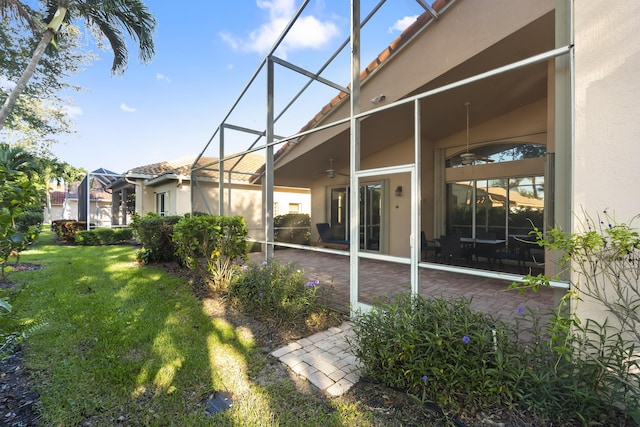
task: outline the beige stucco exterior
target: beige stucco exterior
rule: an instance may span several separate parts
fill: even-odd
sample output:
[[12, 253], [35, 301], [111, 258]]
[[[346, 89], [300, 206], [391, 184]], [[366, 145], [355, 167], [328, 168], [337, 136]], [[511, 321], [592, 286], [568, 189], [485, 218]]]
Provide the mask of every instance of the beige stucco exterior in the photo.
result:
[[[636, 187], [640, 179], [640, 123], [638, 116], [640, 105], [640, 1], [612, 2], [604, 11], [597, 2], [575, 1], [574, 5], [575, 29], [575, 114], [573, 156], [572, 206], [574, 217], [573, 229], [578, 232], [584, 223], [579, 220], [585, 212], [594, 217], [607, 209], [620, 223], [628, 223], [640, 213], [640, 201]], [[578, 316], [582, 318], [591, 317], [602, 318], [596, 313], [604, 314], [597, 306], [587, 300], [577, 305]], [[578, 279], [575, 275], [572, 280], [577, 283]], [[635, 227], [640, 225], [636, 220]]]

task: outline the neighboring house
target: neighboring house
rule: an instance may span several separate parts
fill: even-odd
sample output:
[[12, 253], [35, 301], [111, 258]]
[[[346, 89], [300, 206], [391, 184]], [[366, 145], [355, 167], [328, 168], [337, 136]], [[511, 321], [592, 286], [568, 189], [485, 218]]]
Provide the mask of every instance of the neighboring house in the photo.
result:
[[[194, 191], [206, 197], [196, 197], [196, 202], [192, 204], [192, 194], [190, 169], [196, 157], [192, 157], [173, 161], [157, 163], [134, 168], [128, 171], [109, 186], [113, 196], [113, 217], [114, 225], [121, 225], [129, 223], [131, 214], [135, 212], [142, 216], [152, 212], [161, 215], [183, 215], [189, 213], [217, 212], [218, 195], [220, 187], [218, 170], [206, 166], [217, 162], [216, 158], [201, 158], [199, 164], [206, 170]], [[263, 159], [260, 155], [248, 154], [241, 159], [231, 177], [231, 185], [234, 195], [232, 199], [226, 198], [226, 215], [243, 215], [249, 229], [261, 231], [262, 194], [260, 185], [250, 183], [255, 171], [262, 163]], [[308, 189], [279, 187], [275, 190], [274, 205], [279, 214], [290, 213], [310, 213], [310, 194]], [[229, 194], [227, 181], [224, 192]], [[206, 205], [197, 201], [208, 200]]]
[[[565, 0], [438, 0], [362, 71], [356, 81], [327, 104], [297, 135], [269, 140], [285, 144], [274, 153], [273, 165], [258, 170], [267, 195], [271, 184], [311, 188], [313, 223], [328, 222], [346, 240], [361, 242], [352, 247], [351, 301], [353, 309], [358, 309], [358, 253], [366, 250], [368, 258], [411, 263], [412, 271], [418, 271], [421, 230], [431, 239], [457, 231], [470, 239], [488, 230], [505, 239], [524, 230], [512, 228], [513, 220], [528, 209], [536, 227], [558, 226], [567, 231], [580, 230], [575, 215], [615, 209], [618, 220], [627, 222], [640, 212], [640, 199], [631, 197], [627, 183], [640, 182], [640, 123], [635, 116], [640, 106], [640, 19], [640, 2], [608, 2], [605, 9], [600, 3]], [[442, 269], [505, 279], [512, 277], [501, 273], [437, 266]], [[265, 59], [267, 80], [273, 77], [275, 49]], [[264, 129], [273, 129], [273, 115], [266, 114]], [[267, 97], [267, 107], [280, 90], [276, 87]], [[546, 273], [556, 273], [555, 264], [547, 261]], [[307, 172], [327, 168], [326, 176]], [[437, 268], [422, 262], [420, 268]]]
[[115, 181], [119, 175], [102, 167], [89, 173], [76, 188], [77, 196], [77, 220], [86, 222], [93, 227], [110, 227], [112, 223], [112, 200], [109, 185]]
[[87, 213], [87, 178], [69, 184], [63, 181], [54, 183], [49, 189], [49, 210], [45, 205], [45, 222], [50, 223], [55, 220], [63, 219], [85, 221], [88, 213], [91, 224], [100, 227], [109, 227], [111, 223], [111, 194], [105, 189], [113, 179], [114, 173], [102, 168], [89, 173], [90, 186], [89, 197], [89, 209]]

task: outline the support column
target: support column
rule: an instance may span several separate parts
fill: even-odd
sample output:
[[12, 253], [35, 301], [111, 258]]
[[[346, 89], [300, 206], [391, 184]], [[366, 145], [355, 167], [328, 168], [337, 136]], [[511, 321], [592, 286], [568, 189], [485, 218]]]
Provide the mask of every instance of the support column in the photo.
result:
[[267, 67], [267, 101], [266, 110], [267, 114], [266, 121], [265, 173], [263, 183], [263, 192], [264, 196], [263, 205], [263, 213], [265, 240], [266, 242], [264, 250], [266, 259], [270, 261], [273, 257], [273, 242], [274, 238], [273, 221], [273, 211], [274, 199], [273, 195], [274, 185], [274, 160], [273, 156], [274, 126], [274, 62], [269, 56], [266, 63]]
[[360, 0], [351, 0], [351, 83], [350, 106], [350, 202], [350, 231], [349, 235], [350, 245], [350, 304], [354, 309], [358, 306], [359, 252], [359, 180], [355, 173], [360, 170], [360, 122], [354, 116], [360, 112]]

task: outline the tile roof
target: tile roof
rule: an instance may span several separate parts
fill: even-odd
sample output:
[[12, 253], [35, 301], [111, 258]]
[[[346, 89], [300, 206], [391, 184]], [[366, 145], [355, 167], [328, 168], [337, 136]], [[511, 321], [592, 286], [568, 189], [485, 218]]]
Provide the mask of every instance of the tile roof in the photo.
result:
[[[129, 170], [125, 175], [129, 176], [136, 175], [140, 175], [145, 176], [150, 179], [173, 174], [180, 176], [190, 176], [191, 167], [197, 157], [193, 156], [171, 161], [167, 161], [136, 167]], [[254, 173], [260, 166], [264, 164], [264, 156], [257, 154], [245, 154], [236, 166], [236, 159], [227, 160], [225, 163], [225, 171], [229, 171], [233, 167], [232, 181], [249, 181]], [[196, 171], [201, 176], [217, 180], [219, 175], [218, 168], [218, 158], [208, 157], [203, 157], [198, 160], [197, 165], [203, 168]]]
[[65, 199], [65, 192], [63, 191], [52, 191], [51, 193], [50, 191], [50, 196], [51, 204], [54, 205], [61, 205], [64, 203]]
[[171, 161], [165, 161], [141, 166], [133, 168], [127, 171], [124, 175], [147, 175], [151, 177], [157, 176], [168, 173], [174, 173], [180, 175], [188, 175], [191, 166], [195, 160], [195, 157], [189, 157]]

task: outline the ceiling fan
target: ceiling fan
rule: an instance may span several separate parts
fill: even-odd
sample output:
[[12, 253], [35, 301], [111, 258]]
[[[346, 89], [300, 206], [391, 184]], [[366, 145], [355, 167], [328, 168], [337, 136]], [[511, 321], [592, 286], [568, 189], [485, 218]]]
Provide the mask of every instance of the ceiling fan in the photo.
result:
[[484, 156], [478, 156], [474, 153], [469, 151], [469, 110], [470, 102], [466, 101], [464, 105], [466, 106], [466, 151], [460, 155], [462, 165], [465, 166], [474, 164], [476, 160], [483, 161], [489, 163], [494, 161], [494, 160]]
[[331, 157], [329, 160], [329, 168], [324, 172], [326, 173], [328, 178], [332, 179], [336, 177], [336, 175], [349, 176], [348, 174], [344, 174], [336, 171], [333, 167], [333, 160]]

